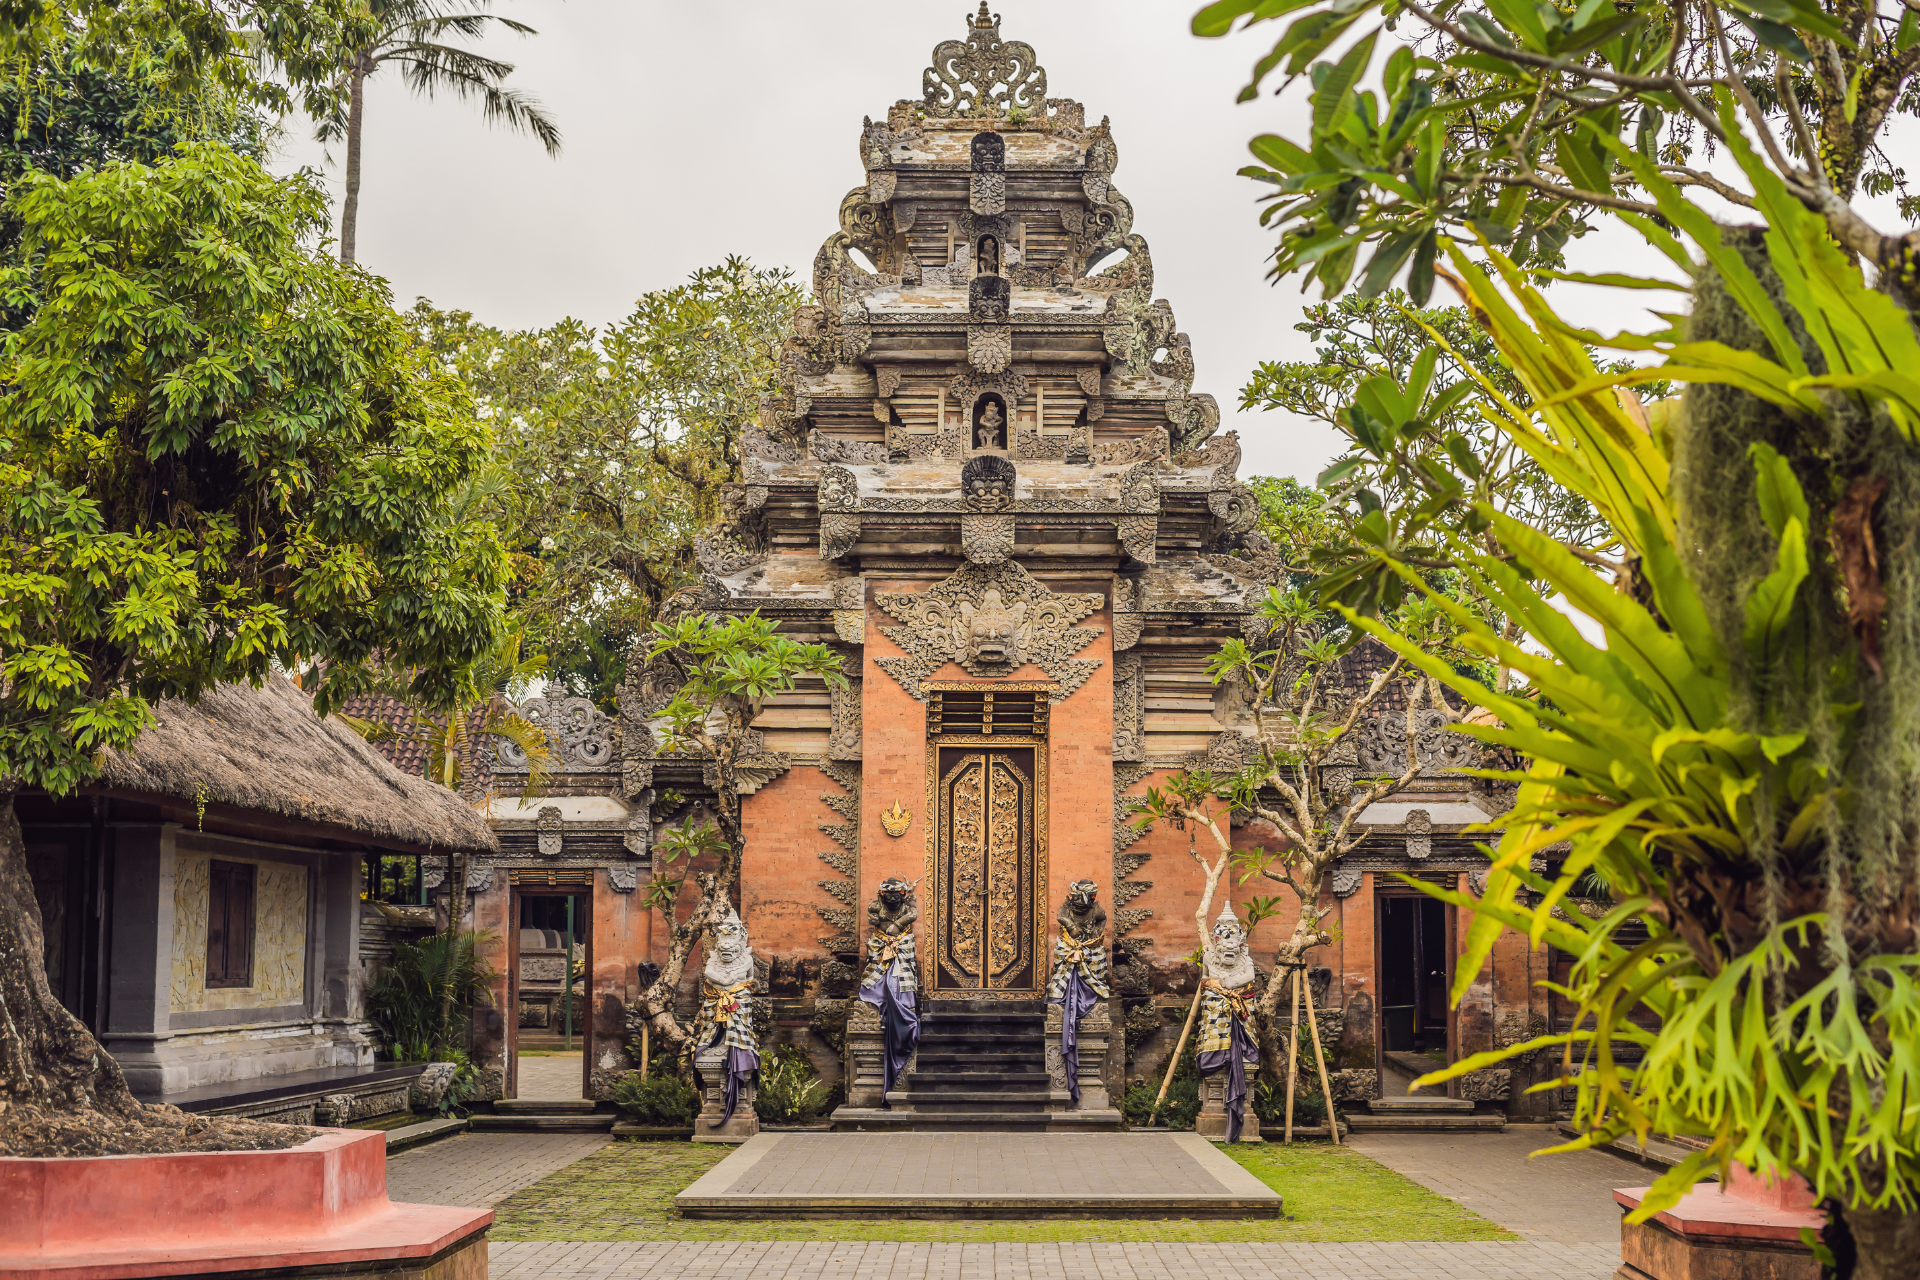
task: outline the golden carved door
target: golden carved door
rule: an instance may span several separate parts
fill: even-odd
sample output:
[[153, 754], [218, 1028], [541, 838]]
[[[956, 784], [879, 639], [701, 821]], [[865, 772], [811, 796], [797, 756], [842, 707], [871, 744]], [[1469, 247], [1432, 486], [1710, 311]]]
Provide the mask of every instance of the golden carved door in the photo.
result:
[[1040, 877], [1036, 856], [1036, 815], [1044, 811], [1035, 774], [1035, 749], [941, 745], [937, 750], [934, 880], [935, 930], [933, 992], [1023, 995], [1037, 990], [1047, 970], [1036, 961], [1040, 941], [1035, 897]]

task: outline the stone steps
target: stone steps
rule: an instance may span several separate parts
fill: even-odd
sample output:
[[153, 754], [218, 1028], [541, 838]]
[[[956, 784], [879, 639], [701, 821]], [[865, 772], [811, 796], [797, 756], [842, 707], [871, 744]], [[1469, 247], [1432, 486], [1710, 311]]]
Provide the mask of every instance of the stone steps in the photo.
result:
[[568, 1133], [609, 1133], [617, 1117], [611, 1113], [601, 1115], [591, 1114], [533, 1115], [522, 1114], [496, 1115], [475, 1114], [469, 1118], [469, 1128], [475, 1132]]
[[496, 1100], [493, 1105], [496, 1114], [525, 1114], [546, 1115], [569, 1114], [591, 1114], [597, 1109], [595, 1102], [586, 1098], [563, 1099], [515, 1098]]
[[914, 1071], [912, 1078], [915, 1088], [925, 1088], [937, 1094], [947, 1090], [964, 1090], [978, 1088], [986, 1079], [1003, 1085], [1023, 1085], [1045, 1089], [1049, 1077], [1044, 1069], [1015, 1071], [1004, 1070], [986, 1071], [928, 1071], [923, 1069]]
[[1345, 1115], [1345, 1122], [1355, 1134], [1374, 1132], [1418, 1133], [1425, 1132], [1502, 1132], [1505, 1127], [1505, 1116], [1497, 1113], [1469, 1114], [1433, 1114]]
[[413, 1147], [461, 1132], [467, 1131], [468, 1123], [466, 1119], [446, 1118], [438, 1118], [385, 1130], [386, 1150], [389, 1155]]

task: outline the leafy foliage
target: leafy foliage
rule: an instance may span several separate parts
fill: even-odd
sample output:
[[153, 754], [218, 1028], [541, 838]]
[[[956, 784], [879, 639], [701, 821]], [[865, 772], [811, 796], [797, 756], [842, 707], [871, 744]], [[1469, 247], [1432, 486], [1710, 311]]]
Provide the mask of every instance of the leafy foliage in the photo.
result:
[[478, 954], [494, 942], [491, 933], [450, 931], [437, 933], [415, 942], [395, 941], [389, 961], [375, 972], [366, 989], [366, 1012], [391, 1056], [398, 1061], [463, 1061], [450, 1055], [464, 1047], [467, 1012], [490, 1001], [490, 983], [498, 976]]
[[663, 1127], [680, 1127], [692, 1124], [701, 1106], [699, 1094], [692, 1086], [671, 1071], [657, 1065], [644, 1077], [637, 1070], [624, 1074], [614, 1084], [613, 1101], [634, 1123]]
[[801, 293], [785, 270], [757, 270], [741, 258], [697, 272], [685, 285], [645, 294], [626, 318], [601, 330], [569, 320], [538, 331], [506, 331], [479, 324], [468, 313], [439, 311], [421, 300], [409, 315], [417, 336], [466, 383], [500, 438], [500, 464], [510, 481], [493, 510], [516, 554], [511, 606], [526, 624], [530, 645], [553, 655], [549, 675], [609, 706], [622, 677], [622, 655], [695, 571], [694, 539], [722, 517], [725, 485], [739, 478], [741, 433], [756, 420], [760, 396], [772, 392], [775, 361]]
[[[1285, 32], [1255, 66], [1244, 101], [1276, 70], [1311, 82], [1311, 131], [1303, 142], [1265, 134], [1250, 144], [1258, 163], [1241, 171], [1272, 188], [1263, 220], [1281, 231], [1273, 272], [1318, 281], [1330, 298], [1356, 279], [1362, 296], [1380, 295], [1403, 272], [1414, 303], [1426, 306], [1446, 239], [1482, 237], [1505, 246], [1512, 261], [1551, 273], [1563, 265], [1564, 247], [1600, 209], [1654, 218], [1643, 171], [1753, 209], [1757, 199], [1704, 167], [1702, 161], [1737, 145], [1739, 129], [1714, 101], [1739, 101], [1789, 198], [1823, 217], [1838, 242], [1912, 285], [1915, 234], [1884, 237], [1849, 204], [1858, 190], [1904, 190], [1904, 176], [1880, 150], [1879, 137], [1895, 113], [1920, 113], [1911, 82], [1920, 65], [1920, 24], [1901, 6], [1799, 0], [1567, 5], [1511, 0], [1423, 5], [1416, 0], [1217, 0], [1194, 15], [1193, 31], [1206, 37], [1290, 16]], [[1413, 46], [1388, 39], [1377, 92], [1366, 84], [1383, 31], [1409, 19], [1417, 25]], [[1320, 58], [1337, 42], [1365, 28], [1336, 58]]]
[[412, 696], [430, 705], [451, 698], [459, 669], [495, 644], [506, 567], [494, 529], [459, 503], [462, 489], [484, 464], [490, 440], [455, 382], [434, 370], [414, 347], [379, 284], [305, 251], [324, 223], [321, 193], [304, 179], [275, 179], [220, 144], [195, 142], [154, 166], [122, 164], [67, 180], [30, 174], [9, 197], [23, 228], [23, 261], [0, 271], [0, 298], [30, 318], [0, 350], [0, 674], [0, 773], [61, 792], [90, 775], [101, 747], [126, 747], [147, 722], [149, 701], [310, 663], [308, 686], [324, 712], [366, 680], [364, 665], [376, 651], [413, 670]]
[[793, 1124], [816, 1117], [827, 1109], [829, 1098], [829, 1088], [821, 1081], [811, 1060], [793, 1044], [782, 1044], [762, 1058], [754, 1106], [759, 1119], [765, 1123]]
[[[1462, 628], [1462, 643], [1527, 673], [1540, 697], [1505, 695], [1433, 661], [1367, 618], [1353, 621], [1500, 718], [1465, 730], [1529, 759], [1481, 900], [1428, 889], [1475, 912], [1454, 995], [1472, 979], [1504, 926], [1573, 954], [1574, 1030], [1468, 1058], [1426, 1078], [1433, 1082], [1540, 1048], [1561, 1049], [1586, 1136], [1574, 1148], [1656, 1130], [1703, 1135], [1709, 1147], [1660, 1179], [1637, 1217], [1672, 1204], [1707, 1165], [1798, 1171], [1853, 1210], [1914, 1206], [1920, 1069], [1904, 1047], [1920, 1042], [1911, 900], [1912, 844], [1863, 817], [1906, 799], [1862, 790], [1858, 781], [1886, 767], [1910, 777], [1911, 742], [1873, 741], [1874, 723], [1909, 723], [1915, 695], [1910, 678], [1873, 685], [1864, 662], [1821, 661], [1822, 615], [1847, 615], [1836, 581], [1810, 570], [1814, 502], [1833, 509], [1834, 493], [1806, 489], [1771, 444], [1752, 442], [1753, 500], [1774, 544], [1728, 627], [1703, 589], [1727, 567], [1694, 563], [1669, 493], [1673, 462], [1662, 441], [1720, 429], [1695, 398], [1645, 432], [1610, 390], [1626, 376], [1601, 374], [1585, 361], [1582, 333], [1563, 323], [1501, 254], [1491, 259], [1524, 316], [1482, 275], [1462, 269], [1462, 287], [1532, 396], [1538, 416], [1503, 406], [1503, 426], [1554, 476], [1594, 505], [1621, 537], [1639, 570], [1624, 593], [1549, 540], [1497, 511], [1486, 514], [1533, 580], [1502, 559], [1480, 555], [1466, 572], [1522, 624], [1538, 649], [1513, 644], [1431, 591]], [[1771, 218], [1764, 261], [1788, 305], [1777, 307], [1751, 265], [1705, 220], [1682, 222], [1755, 329], [1776, 335], [1769, 355], [1669, 333], [1644, 341], [1669, 356], [1660, 373], [1791, 410], [1824, 439], [1858, 409], [1899, 428], [1892, 448], [1910, 449], [1911, 400], [1895, 365], [1916, 367], [1920, 346], [1884, 296], [1870, 293], [1822, 229], [1750, 155], [1742, 157]], [[1592, 871], [1606, 883], [1615, 905], [1597, 922], [1554, 910]], [[1558, 593], [1602, 627], [1604, 644], [1592, 644], [1547, 602]], [[1796, 316], [1828, 374], [1808, 373], [1801, 344], [1788, 339], [1784, 316]], [[1572, 851], [1547, 877], [1529, 870], [1531, 856], [1563, 840]], [[1650, 933], [1637, 947], [1615, 941], [1623, 925], [1638, 918]], [[1807, 383], [1846, 387], [1841, 397], [1794, 399]], [[1817, 706], [1799, 705], [1808, 687], [1822, 692]], [[1799, 667], [1806, 681], [1773, 683]]]

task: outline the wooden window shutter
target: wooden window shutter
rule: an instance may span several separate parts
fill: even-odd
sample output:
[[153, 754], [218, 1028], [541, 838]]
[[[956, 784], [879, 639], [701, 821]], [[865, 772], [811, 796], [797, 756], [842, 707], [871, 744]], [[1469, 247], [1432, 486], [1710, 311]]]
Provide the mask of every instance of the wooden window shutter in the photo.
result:
[[250, 986], [254, 931], [254, 895], [256, 867], [252, 864], [216, 861], [209, 864], [208, 942], [206, 972], [207, 988]]

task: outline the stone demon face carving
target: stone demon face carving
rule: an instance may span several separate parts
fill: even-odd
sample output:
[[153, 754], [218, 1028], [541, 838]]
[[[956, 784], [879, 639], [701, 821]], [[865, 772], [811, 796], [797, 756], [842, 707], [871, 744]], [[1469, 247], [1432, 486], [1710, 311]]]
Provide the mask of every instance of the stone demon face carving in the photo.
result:
[[1097, 894], [1097, 886], [1094, 881], [1082, 879], [1070, 885], [1069, 900], [1076, 912], [1085, 912], [1094, 905]]
[[734, 917], [720, 923], [715, 929], [716, 949], [722, 962], [731, 965], [748, 952], [750, 943], [747, 931], [738, 918]]
[[[1017, 473], [1012, 463], [1003, 457], [982, 454], [971, 459], [963, 466], [961, 476], [963, 499], [967, 510], [986, 513], [999, 512], [1014, 502]], [[997, 447], [1000, 442], [996, 439], [988, 443]], [[987, 407], [992, 410], [994, 402], [988, 401]]]
[[890, 877], [882, 882], [878, 889], [880, 900], [888, 911], [898, 911], [911, 895], [913, 887], [909, 882], [895, 877]]
[[979, 607], [961, 601], [959, 607], [963, 637], [963, 652], [974, 660], [997, 667], [1018, 666], [1025, 646], [1027, 605], [1023, 602], [1007, 603], [998, 590], [988, 589], [983, 593]]

